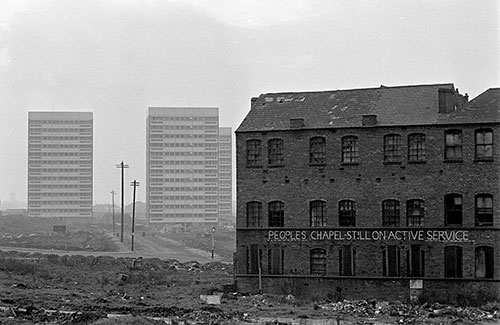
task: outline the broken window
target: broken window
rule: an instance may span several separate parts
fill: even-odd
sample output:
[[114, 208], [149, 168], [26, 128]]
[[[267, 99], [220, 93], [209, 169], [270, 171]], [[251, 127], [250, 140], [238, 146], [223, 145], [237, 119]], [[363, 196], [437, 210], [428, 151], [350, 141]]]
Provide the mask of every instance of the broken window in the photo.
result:
[[413, 199], [407, 201], [407, 225], [410, 227], [420, 226], [424, 226], [424, 201], [420, 199]]
[[342, 163], [359, 163], [358, 141], [358, 138], [354, 136], [347, 136], [342, 138]]
[[401, 162], [401, 136], [398, 134], [390, 134], [384, 136], [384, 162]]
[[458, 246], [448, 246], [444, 248], [444, 259], [445, 257], [444, 266], [444, 272], [445, 277], [450, 278], [462, 278], [462, 247]]
[[310, 251], [310, 274], [313, 275], [325, 275], [326, 273], [326, 250], [317, 248]]
[[399, 227], [400, 223], [400, 204], [398, 200], [394, 200], [390, 199], [392, 200], [386, 200], [382, 202], [382, 226], [387, 227]]
[[320, 200], [317, 200], [310, 202], [310, 226], [313, 227], [322, 227], [326, 226], [326, 202]]
[[273, 201], [268, 203], [268, 217], [269, 227], [284, 227], [284, 203], [280, 201]]
[[248, 140], [246, 143], [246, 163], [247, 167], [261, 167], [262, 165], [262, 152], [261, 141], [256, 139], [251, 139], [253, 140]]
[[284, 163], [283, 141], [282, 139], [270, 139], [268, 142], [268, 164], [272, 166], [272, 165], [276, 166], [283, 165]]
[[493, 278], [494, 272], [494, 262], [493, 247], [485, 246], [480, 246], [475, 248], [475, 278]]
[[475, 218], [476, 222], [476, 226], [493, 226], [493, 196], [490, 194], [477, 194], [476, 197]]
[[339, 202], [339, 226], [344, 227], [355, 227], [356, 223], [356, 208], [355, 201], [351, 200], [343, 200]]
[[263, 227], [262, 216], [262, 203], [257, 201], [247, 202], [247, 227]]
[[475, 158], [478, 160], [488, 160], [493, 158], [493, 131], [490, 129], [480, 129], [475, 132]]
[[411, 162], [419, 162], [424, 161], [426, 160], [425, 153], [425, 135], [423, 134], [415, 133], [417, 134], [412, 134], [408, 135], [408, 161]]
[[355, 251], [351, 245], [343, 245], [341, 249], [339, 251], [339, 275], [344, 276], [354, 276], [355, 274]]
[[395, 277], [400, 276], [400, 269], [401, 265], [400, 260], [400, 248], [395, 245], [389, 245], [384, 248], [382, 252], [383, 272], [383, 276]]
[[445, 209], [445, 225], [462, 225], [462, 195], [458, 194], [447, 194], [444, 199]]
[[315, 165], [322, 165], [326, 163], [326, 141], [324, 137], [314, 137], [310, 139], [310, 164]]
[[462, 130], [449, 130], [445, 132], [445, 160], [458, 161], [462, 161]]

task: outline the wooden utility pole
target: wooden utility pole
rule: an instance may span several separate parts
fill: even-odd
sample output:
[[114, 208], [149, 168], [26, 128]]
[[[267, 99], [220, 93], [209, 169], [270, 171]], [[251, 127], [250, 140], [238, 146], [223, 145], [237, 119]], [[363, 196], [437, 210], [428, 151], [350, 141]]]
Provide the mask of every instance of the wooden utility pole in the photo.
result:
[[111, 191], [112, 197], [112, 206], [113, 228], [113, 237], [116, 236], [115, 225], [115, 205], [114, 200], [115, 194], [116, 194], [114, 190]]
[[129, 167], [128, 165], [124, 164], [123, 160], [121, 163], [116, 165], [116, 168], [121, 168], [121, 228], [120, 241], [123, 242], [124, 224], [124, 169]]
[[132, 221], [131, 240], [131, 251], [134, 251], [134, 245], [135, 227], [135, 210], [136, 186], [137, 188], [140, 184], [135, 179], [130, 185], [134, 187], [133, 194], [133, 202], [132, 217]]

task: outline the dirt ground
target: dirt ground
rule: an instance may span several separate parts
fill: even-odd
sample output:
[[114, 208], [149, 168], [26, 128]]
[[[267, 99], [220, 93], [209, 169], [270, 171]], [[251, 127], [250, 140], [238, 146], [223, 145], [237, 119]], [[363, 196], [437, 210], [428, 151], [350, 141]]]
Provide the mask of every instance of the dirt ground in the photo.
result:
[[[106, 226], [75, 230], [67, 235], [51, 234], [51, 226], [45, 229], [36, 225], [34, 220], [0, 218], [0, 242], [6, 245], [12, 245], [54, 249], [62, 245], [74, 248], [73, 252], [53, 254], [0, 249], [0, 324], [244, 324], [344, 324], [500, 324], [499, 302], [494, 302], [481, 308], [447, 306], [435, 303], [414, 305], [402, 302], [364, 301], [317, 301], [301, 300], [291, 295], [252, 295], [235, 291], [234, 284], [232, 258], [234, 234], [217, 234], [215, 251], [221, 256], [217, 261], [202, 264], [195, 260], [191, 261], [161, 258], [112, 257], [98, 250], [109, 249], [117, 252], [130, 244], [126, 241], [120, 244], [113, 235], [104, 231]], [[149, 250], [159, 250], [170, 241], [175, 241], [180, 246], [206, 252], [210, 249], [206, 234], [192, 232], [185, 234], [177, 233], [143, 237], [142, 248]], [[141, 238], [137, 237], [137, 247], [141, 249]]]

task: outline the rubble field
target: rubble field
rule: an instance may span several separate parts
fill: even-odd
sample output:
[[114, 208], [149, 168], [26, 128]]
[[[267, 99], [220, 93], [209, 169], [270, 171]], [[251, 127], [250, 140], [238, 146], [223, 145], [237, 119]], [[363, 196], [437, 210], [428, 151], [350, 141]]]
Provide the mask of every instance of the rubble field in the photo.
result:
[[274, 295], [270, 294], [252, 295], [234, 291], [232, 265], [219, 262], [201, 264], [195, 261], [182, 263], [176, 260], [117, 258], [105, 256], [54, 255], [0, 251], [0, 324], [250, 324], [496, 324], [500, 323], [499, 302], [493, 302], [479, 308], [443, 305], [438, 303], [410, 304], [406, 302], [358, 301], [321, 301], [301, 300], [291, 295]]

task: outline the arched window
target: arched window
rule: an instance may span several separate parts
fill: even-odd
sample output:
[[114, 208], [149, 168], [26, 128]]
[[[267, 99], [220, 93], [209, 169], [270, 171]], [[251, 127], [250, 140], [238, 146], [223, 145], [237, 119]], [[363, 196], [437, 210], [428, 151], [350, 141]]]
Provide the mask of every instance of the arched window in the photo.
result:
[[356, 225], [356, 206], [355, 201], [351, 200], [343, 200], [339, 202], [339, 226], [344, 227], [355, 227]]
[[424, 218], [425, 212], [424, 205], [424, 201], [420, 199], [412, 199], [407, 201], [406, 205], [407, 215], [407, 226], [411, 227], [420, 226], [424, 226]]
[[462, 195], [453, 193], [451, 194], [446, 194], [444, 198], [445, 220], [445, 225], [462, 225]]
[[425, 136], [425, 134], [416, 133], [408, 135], [408, 162], [422, 162], [426, 160]]
[[476, 226], [493, 226], [493, 196], [490, 194], [477, 194], [475, 198], [475, 222]]
[[257, 201], [247, 202], [247, 227], [263, 227], [262, 212], [262, 203]]
[[261, 140], [255, 139], [251, 139], [246, 142], [246, 166], [249, 167], [261, 167], [262, 165], [262, 149]]
[[382, 226], [387, 227], [399, 227], [400, 223], [400, 204], [398, 200], [397, 200], [389, 199], [391, 200], [386, 200], [382, 202]]
[[359, 163], [358, 137], [354, 136], [346, 136], [342, 138], [342, 163], [350, 164], [349, 163], [355, 164]]
[[273, 201], [268, 203], [268, 219], [269, 227], [284, 227], [284, 203], [280, 201]]
[[310, 252], [310, 274], [313, 275], [325, 275], [326, 273], [326, 251], [325, 249], [315, 248], [317, 249], [312, 249]]
[[384, 136], [384, 162], [401, 162], [401, 136], [398, 134], [390, 134]]
[[321, 200], [310, 201], [310, 226], [313, 227], [322, 227], [326, 226], [326, 202]]
[[281, 139], [270, 139], [268, 142], [268, 164], [272, 166], [279, 166], [284, 164], [284, 155], [283, 140]]
[[324, 137], [314, 137], [310, 139], [310, 164], [313, 165], [322, 165], [326, 163], [326, 141]]
[[475, 160], [489, 160], [493, 159], [493, 131], [490, 129], [480, 129], [475, 131]]

